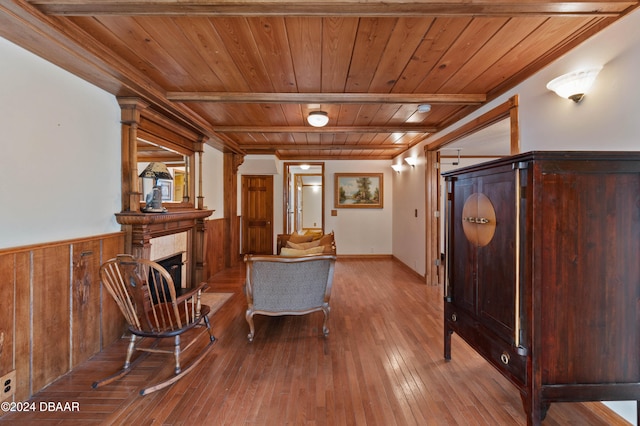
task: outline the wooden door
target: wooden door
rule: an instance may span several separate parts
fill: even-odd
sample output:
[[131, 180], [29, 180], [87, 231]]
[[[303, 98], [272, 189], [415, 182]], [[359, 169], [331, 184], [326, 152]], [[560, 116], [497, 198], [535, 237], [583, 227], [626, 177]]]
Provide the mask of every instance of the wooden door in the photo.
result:
[[242, 254], [273, 254], [273, 176], [269, 175], [242, 175]]

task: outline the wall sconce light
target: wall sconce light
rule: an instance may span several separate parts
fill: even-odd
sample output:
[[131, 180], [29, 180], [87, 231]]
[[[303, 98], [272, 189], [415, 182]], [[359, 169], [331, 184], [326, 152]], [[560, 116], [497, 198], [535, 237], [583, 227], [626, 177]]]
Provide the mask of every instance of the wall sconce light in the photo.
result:
[[413, 157], [408, 157], [404, 159], [411, 167], [415, 167], [415, 166], [417, 163], [417, 158]]
[[578, 103], [583, 99], [584, 95], [588, 92], [595, 80], [601, 68], [593, 68], [569, 73], [556, 78], [549, 82], [546, 87], [560, 96], [564, 98], [573, 100], [574, 102]]
[[391, 165], [392, 169], [398, 173], [400, 173], [402, 169], [402, 165], [400, 164], [395, 164]]
[[316, 127], [322, 127], [327, 124], [329, 120], [327, 112], [321, 111], [314, 111], [309, 113], [307, 120], [310, 125]]

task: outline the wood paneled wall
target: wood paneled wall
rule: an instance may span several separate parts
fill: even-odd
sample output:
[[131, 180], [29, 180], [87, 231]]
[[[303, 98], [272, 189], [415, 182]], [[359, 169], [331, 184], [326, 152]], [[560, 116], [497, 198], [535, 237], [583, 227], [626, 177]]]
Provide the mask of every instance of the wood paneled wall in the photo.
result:
[[107, 346], [123, 334], [125, 325], [122, 315], [112, 299], [101, 286], [98, 270], [102, 262], [124, 251], [124, 232], [81, 239], [5, 250], [0, 250], [0, 376], [16, 369], [15, 401], [24, 401], [50, 383]]
[[[205, 230], [204, 257], [205, 263], [203, 277], [209, 279], [226, 268], [234, 266], [243, 261], [239, 251], [240, 229], [240, 217], [235, 216], [230, 219], [225, 218], [209, 220], [205, 221]], [[231, 264], [226, 264], [228, 260]]]
[[225, 237], [226, 219], [205, 220], [204, 247], [204, 260], [205, 262], [203, 276], [205, 280], [213, 276], [217, 273], [226, 268], [225, 261]]

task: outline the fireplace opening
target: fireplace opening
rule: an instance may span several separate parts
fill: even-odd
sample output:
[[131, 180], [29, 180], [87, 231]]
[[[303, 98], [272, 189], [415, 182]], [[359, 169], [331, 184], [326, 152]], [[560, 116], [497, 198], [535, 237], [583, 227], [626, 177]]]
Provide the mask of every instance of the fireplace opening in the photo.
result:
[[[174, 285], [174, 290], [178, 296], [182, 287], [182, 277], [183, 259], [182, 261], [183, 252], [179, 252], [157, 260], [154, 260], [167, 271], [172, 278]], [[154, 303], [165, 302], [164, 298], [155, 293], [155, 290], [152, 294]], [[162, 284], [165, 294], [168, 294], [168, 283], [162, 278]], [[151, 274], [149, 279], [152, 279]], [[159, 279], [161, 277], [155, 277]]]

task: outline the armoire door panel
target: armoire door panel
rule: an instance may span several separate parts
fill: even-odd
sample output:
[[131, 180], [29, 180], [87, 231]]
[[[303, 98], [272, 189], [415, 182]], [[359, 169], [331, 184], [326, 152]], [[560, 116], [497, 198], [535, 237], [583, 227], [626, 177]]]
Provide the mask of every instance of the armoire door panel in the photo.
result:
[[486, 246], [478, 248], [478, 281], [482, 283], [478, 288], [478, 313], [484, 324], [505, 339], [513, 343], [515, 315], [515, 259], [514, 255], [515, 227], [514, 213], [515, 209], [515, 171], [508, 171], [481, 177], [480, 190], [491, 202], [494, 207], [496, 219], [495, 232], [492, 239]]
[[[451, 272], [451, 280], [455, 282], [452, 295], [455, 300], [457, 305], [461, 308], [467, 309], [475, 313], [476, 307], [476, 279], [475, 275], [476, 255], [475, 248], [467, 238], [462, 227], [462, 221], [458, 220], [452, 225], [453, 241], [453, 245], [456, 251], [456, 256], [452, 257]], [[475, 186], [473, 181], [469, 180], [462, 180], [456, 183], [456, 192], [452, 201], [456, 217], [461, 217], [464, 205], [469, 196], [475, 192]]]

